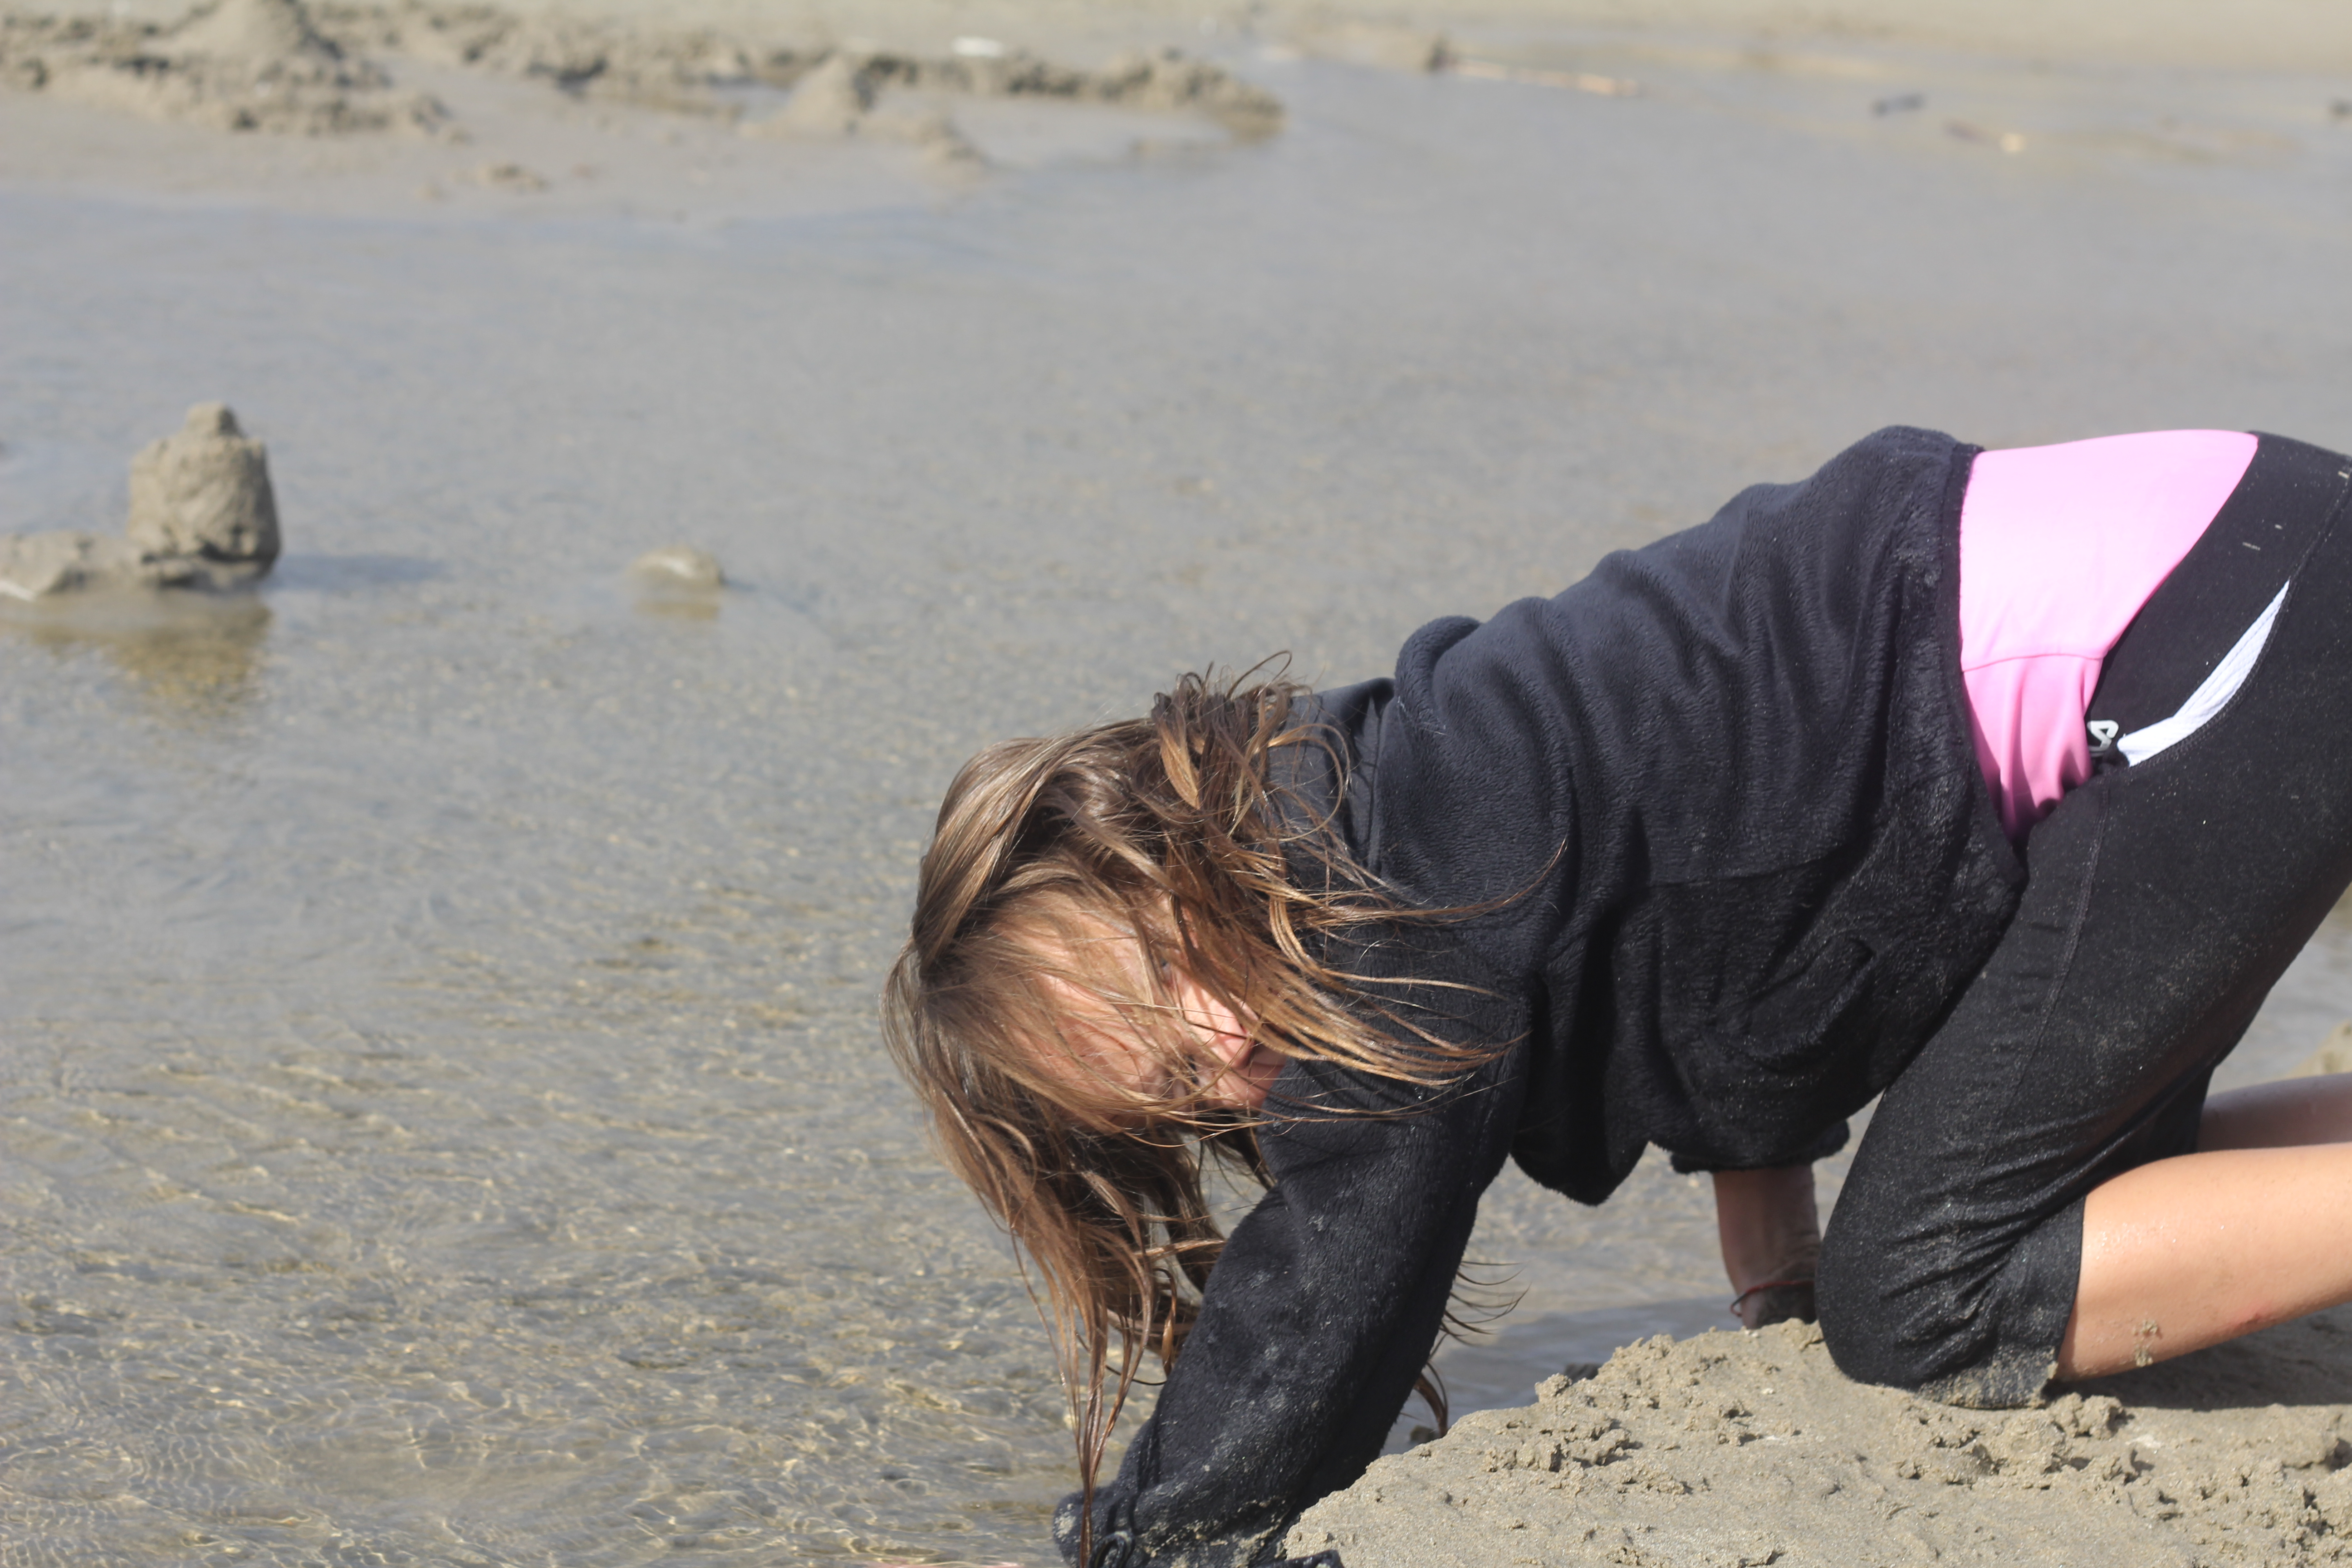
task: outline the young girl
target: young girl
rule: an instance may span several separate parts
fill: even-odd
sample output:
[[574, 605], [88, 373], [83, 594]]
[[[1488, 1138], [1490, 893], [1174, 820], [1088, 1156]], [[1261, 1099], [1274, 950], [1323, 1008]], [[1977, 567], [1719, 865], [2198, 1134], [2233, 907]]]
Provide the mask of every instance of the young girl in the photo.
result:
[[[1065, 1552], [1089, 1566], [1263, 1562], [1303, 1507], [1361, 1472], [1423, 1373], [1483, 1192], [1507, 1159], [1570, 1198], [1601, 1203], [1653, 1142], [1715, 1175], [1727, 1263], [1748, 1322], [1811, 1309], [1848, 1374], [1979, 1407], [2034, 1403], [2049, 1384], [2145, 1364], [2352, 1297], [2352, 1079], [2311, 1079], [2207, 1099], [2208, 1079], [2352, 874], [2352, 462], [2276, 437], [2199, 430], [1988, 453], [1918, 429], [1873, 435], [1800, 484], [1749, 489], [1706, 525], [1609, 559], [1567, 593], [1414, 633], [1391, 679], [1326, 692], [1186, 677], [1144, 720], [989, 748], [953, 781], [923, 864], [911, 940], [888, 982], [888, 1033], [948, 1154], [1034, 1264], [1073, 1394], [1085, 1489], [1056, 1519]], [[1157, 1407], [1109, 1483], [1095, 1477], [1112, 1421], [1148, 1348], [1168, 1369]], [[1824, 1238], [1815, 1229], [1810, 1162], [1843, 1143], [1844, 1119], [1884, 1092]], [[1202, 1188], [1212, 1158], [1266, 1187], [1248, 1217], [1221, 1237]]]

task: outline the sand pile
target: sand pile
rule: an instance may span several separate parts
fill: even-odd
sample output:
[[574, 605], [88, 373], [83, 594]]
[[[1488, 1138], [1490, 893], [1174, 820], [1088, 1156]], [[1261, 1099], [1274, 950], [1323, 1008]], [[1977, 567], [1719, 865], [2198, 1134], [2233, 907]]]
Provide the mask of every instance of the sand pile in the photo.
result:
[[2158, 1564], [2296, 1564], [2352, 1561], [2352, 1310], [2342, 1310], [2070, 1393], [2042, 1410], [1969, 1411], [1843, 1379], [1810, 1324], [1630, 1345], [1585, 1380], [1549, 1379], [1529, 1408], [1474, 1413], [1443, 1439], [1377, 1462], [1355, 1486], [1309, 1510], [1286, 1543], [1297, 1554], [1337, 1545], [1351, 1568], [1608, 1563], [1668, 1568], [1922, 1562], [2143, 1568]]
[[130, 479], [130, 512], [123, 537], [59, 532], [0, 537], [0, 595], [29, 601], [79, 591], [177, 587], [226, 588], [252, 582], [268, 573], [281, 550], [277, 510], [263, 444], [244, 436], [227, 406], [212, 402], [192, 407], [180, 432], [149, 444], [133, 458]]
[[[1121, 54], [1097, 71], [1080, 70], [979, 40], [965, 40], [967, 52], [939, 58], [876, 52], [835, 51], [801, 78], [781, 111], [742, 124], [743, 134], [757, 137], [838, 137], [865, 134], [912, 141], [940, 163], [978, 163], [982, 157], [937, 101], [943, 97], [1021, 98], [1108, 105], [1149, 111], [1203, 113], [1240, 138], [1271, 135], [1282, 123], [1280, 100], [1218, 67], [1172, 49]], [[932, 107], [906, 111], [885, 103], [894, 92]]]
[[521, 16], [480, 5], [435, 5], [405, 0], [399, 4], [322, 4], [316, 12], [321, 27], [347, 47], [377, 55], [404, 55], [433, 65], [466, 68], [509, 78], [539, 80], [567, 93], [684, 112], [719, 114], [735, 111], [717, 89], [757, 84], [788, 88], [816, 63], [824, 51], [765, 45], [706, 28], [665, 31], [546, 14]]
[[937, 106], [911, 113], [877, 112], [884, 93], [1057, 100], [1206, 114], [1239, 135], [1265, 135], [1281, 123], [1280, 101], [1216, 65], [1170, 49], [1124, 55], [1096, 70], [1066, 67], [983, 39], [961, 39], [957, 52], [937, 58], [819, 45], [786, 47], [708, 28], [668, 30], [551, 15], [520, 16], [483, 5], [324, 4], [307, 10], [300, 0], [214, 0], [172, 26], [80, 16], [0, 13], [0, 81], [26, 89], [225, 129], [313, 134], [394, 130], [451, 132], [451, 115], [432, 95], [397, 90], [385, 58], [542, 82], [572, 97], [728, 119], [747, 117], [745, 89], [795, 89], [780, 112], [748, 111], [755, 133], [835, 136], [867, 132], [912, 137], [950, 160], [975, 155]]
[[434, 131], [445, 124], [446, 113], [430, 95], [398, 91], [381, 65], [352, 54], [317, 29], [299, 0], [214, 0], [169, 27], [83, 16], [0, 16], [0, 81], [68, 99], [226, 130], [315, 134], [389, 130]]
[[1061, 65], [988, 39], [965, 38], [948, 56], [933, 57], [828, 45], [781, 46], [707, 28], [664, 31], [551, 15], [520, 16], [489, 6], [403, 0], [398, 4], [322, 4], [320, 26], [352, 47], [542, 80], [572, 94], [689, 112], [730, 115], [743, 113], [741, 100], [721, 89], [758, 85], [797, 89], [783, 121], [812, 86], [828, 109], [797, 115], [820, 129], [846, 96], [861, 118], [886, 89], [999, 98], [1026, 97], [1111, 104], [1140, 110], [1203, 112], [1243, 133], [1264, 132], [1280, 124], [1280, 100], [1214, 64], [1170, 49], [1123, 54], [1095, 71]]

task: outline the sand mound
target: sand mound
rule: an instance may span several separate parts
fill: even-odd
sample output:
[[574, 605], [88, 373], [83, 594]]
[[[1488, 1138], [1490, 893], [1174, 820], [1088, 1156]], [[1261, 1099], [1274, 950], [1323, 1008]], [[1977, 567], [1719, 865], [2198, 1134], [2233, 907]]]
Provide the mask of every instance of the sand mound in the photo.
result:
[[753, 84], [787, 88], [815, 63], [816, 54], [760, 45], [708, 29], [680, 30], [645, 29], [549, 15], [519, 16], [485, 5], [329, 5], [320, 7], [321, 25], [347, 46], [509, 78], [540, 80], [569, 94], [680, 112], [727, 115], [738, 110], [714, 89]]
[[745, 113], [740, 88], [795, 89], [781, 111], [755, 118], [747, 134], [835, 137], [871, 132], [913, 141], [943, 163], [976, 163], [979, 155], [939, 110], [876, 117], [877, 100], [887, 89], [991, 98], [1036, 98], [1207, 115], [1240, 136], [1266, 135], [1281, 125], [1280, 100], [1216, 65], [1171, 49], [1125, 55], [1093, 71], [1055, 64], [1018, 49], [932, 58], [865, 50], [780, 47], [706, 28], [664, 31], [551, 15], [520, 16], [483, 5], [322, 3], [312, 10], [297, 0], [213, 0], [172, 26], [10, 12], [0, 15], [0, 83], [142, 113], [228, 129], [303, 133], [448, 129], [448, 111], [428, 94], [397, 92], [380, 58], [406, 56], [422, 62], [544, 82], [572, 96], [732, 120]]
[[321, 28], [351, 51], [401, 56], [548, 83], [573, 96], [722, 117], [743, 113], [742, 100], [723, 90], [754, 85], [793, 89], [782, 110], [753, 118], [747, 133], [843, 135], [866, 129], [878, 98], [891, 89], [987, 98], [1051, 99], [1208, 115], [1240, 134], [1264, 134], [1280, 126], [1280, 100], [1215, 65], [1171, 49], [1125, 54], [1091, 72], [1001, 46], [937, 57], [829, 46], [783, 46], [708, 28], [668, 31], [541, 14], [520, 15], [482, 5], [437, 5], [426, 0], [401, 0], [395, 4], [322, 3], [315, 12]]
[[216, 0], [215, 4], [197, 9], [162, 37], [165, 53], [177, 58], [218, 60], [261, 68], [307, 59], [321, 67], [340, 66], [342, 53], [314, 28], [298, 0]]
[[129, 515], [122, 538], [64, 532], [0, 537], [0, 596], [32, 601], [84, 591], [184, 587], [227, 588], [250, 583], [268, 574], [281, 550], [278, 522], [264, 445], [244, 435], [227, 405], [211, 402], [191, 407], [180, 431], [143, 447], [131, 463]]
[[397, 129], [433, 132], [447, 120], [440, 105], [427, 95], [398, 92], [380, 65], [350, 56], [316, 27], [299, 0], [214, 0], [173, 26], [12, 14], [0, 18], [0, 78], [17, 87], [162, 119], [191, 121], [224, 130], [316, 134]]
[[1533, 1407], [1472, 1414], [1443, 1439], [1377, 1462], [1355, 1486], [1310, 1509], [1286, 1542], [1298, 1554], [1338, 1545], [1350, 1568], [1604, 1563], [1686, 1568], [1939, 1561], [2078, 1568], [2337, 1563], [2352, 1558], [2352, 1310], [2341, 1310], [2071, 1393], [2042, 1410], [1968, 1411], [1843, 1379], [1809, 1324], [1629, 1345], [1589, 1380], [1549, 1379]]
[[250, 568], [254, 576], [267, 572], [280, 552], [280, 533], [264, 444], [245, 436], [226, 405], [207, 402], [191, 407], [180, 431], [152, 442], [134, 456], [130, 473], [129, 542], [149, 558], [187, 556]]
[[889, 114], [880, 107], [887, 90], [987, 98], [1024, 98], [1100, 104], [1150, 111], [1202, 113], [1244, 139], [1271, 134], [1282, 124], [1281, 101], [1212, 63], [1165, 49], [1123, 54], [1094, 72], [1063, 66], [1021, 51], [930, 58], [898, 54], [838, 51], [826, 55], [799, 80], [782, 110], [742, 126], [745, 136], [843, 136], [873, 132], [912, 140], [943, 163], [977, 163], [982, 156], [940, 110], [911, 119]]

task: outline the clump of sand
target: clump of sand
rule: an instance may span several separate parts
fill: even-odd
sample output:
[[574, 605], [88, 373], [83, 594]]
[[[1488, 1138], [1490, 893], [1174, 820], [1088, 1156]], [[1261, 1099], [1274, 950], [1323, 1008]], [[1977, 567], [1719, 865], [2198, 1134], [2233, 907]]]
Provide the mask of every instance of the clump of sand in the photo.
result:
[[1444, 1438], [1375, 1463], [1357, 1484], [1309, 1509], [1286, 1542], [1299, 1556], [1336, 1545], [1351, 1568], [1608, 1563], [1679, 1568], [1940, 1561], [2079, 1568], [2335, 1563], [2352, 1559], [2352, 1309], [2314, 1316], [2233, 1343], [2072, 1391], [2044, 1408], [2013, 1412], [1966, 1411], [1843, 1377], [1811, 1324], [1650, 1340], [1623, 1349], [1590, 1378], [1550, 1378], [1531, 1407], [1474, 1413]]
[[1022, 51], [974, 53], [935, 58], [884, 52], [833, 51], [801, 79], [781, 111], [741, 125], [742, 134], [756, 137], [844, 137], [863, 134], [913, 142], [938, 163], [977, 165], [983, 157], [942, 109], [906, 115], [885, 108], [886, 94], [896, 91], [931, 97], [1021, 98], [1106, 105], [1149, 111], [1203, 113], [1243, 139], [1268, 135], [1281, 126], [1280, 100], [1219, 67], [1172, 49], [1121, 54], [1096, 71], [1062, 66]]
[[350, 47], [540, 82], [574, 96], [691, 113], [725, 114], [735, 110], [715, 89], [757, 84], [788, 88], [814, 65], [824, 50], [773, 46], [709, 28], [666, 29], [545, 14], [521, 15], [478, 4], [434, 4], [422, 0], [328, 2], [317, 7], [320, 27]]
[[782, 111], [741, 125], [743, 134], [753, 137], [842, 138], [864, 134], [912, 142], [937, 164], [979, 167], [986, 159], [944, 111], [905, 114], [879, 112], [883, 87], [898, 74], [897, 60], [837, 52], [801, 79]]
[[429, 94], [400, 90], [383, 60], [396, 58], [543, 83], [572, 97], [732, 120], [744, 116], [743, 88], [794, 89], [782, 110], [746, 127], [754, 134], [842, 136], [865, 132], [915, 141], [943, 162], [977, 162], [977, 153], [939, 108], [910, 114], [877, 114], [884, 92], [908, 89], [934, 97], [1033, 98], [1206, 114], [1239, 136], [1265, 135], [1282, 122], [1280, 100], [1214, 64], [1170, 49], [1124, 54], [1097, 70], [1066, 66], [981, 39], [941, 58], [822, 46], [784, 47], [711, 28], [671, 29], [426, 1], [212, 0], [171, 26], [85, 16], [0, 13], [0, 84], [226, 130], [314, 134], [396, 130], [459, 134], [446, 106]]
[[632, 562], [625, 575], [638, 610], [658, 616], [691, 621], [706, 621], [717, 618], [729, 581], [718, 559], [704, 549], [681, 543], [648, 551]]
[[397, 90], [383, 67], [349, 52], [317, 28], [299, 0], [212, 0], [170, 27], [84, 16], [0, 16], [0, 79], [22, 89], [165, 120], [186, 121], [226, 131], [257, 131], [309, 134], [397, 130], [432, 132], [446, 125], [446, 112], [431, 95]]
[[264, 445], [245, 436], [226, 405], [209, 402], [191, 408], [180, 431], [145, 446], [134, 458], [130, 471], [130, 513], [122, 537], [59, 532], [0, 537], [0, 595], [26, 601], [91, 590], [185, 587], [226, 588], [249, 583], [268, 573], [281, 549], [278, 518]]
[[548, 15], [516, 15], [489, 6], [401, 0], [396, 4], [321, 4], [318, 12], [323, 28], [358, 47], [545, 81], [570, 93], [687, 112], [740, 114], [741, 103], [717, 89], [759, 85], [798, 89], [776, 120], [782, 128], [825, 131], [854, 130], [887, 89], [989, 98], [1033, 98], [1100, 103], [1149, 110], [1203, 112], [1242, 133], [1260, 133], [1280, 125], [1280, 100], [1215, 64], [1171, 49], [1128, 52], [1090, 71], [986, 40], [962, 39], [957, 52], [939, 57], [831, 45], [781, 47], [710, 28], [668, 31]]

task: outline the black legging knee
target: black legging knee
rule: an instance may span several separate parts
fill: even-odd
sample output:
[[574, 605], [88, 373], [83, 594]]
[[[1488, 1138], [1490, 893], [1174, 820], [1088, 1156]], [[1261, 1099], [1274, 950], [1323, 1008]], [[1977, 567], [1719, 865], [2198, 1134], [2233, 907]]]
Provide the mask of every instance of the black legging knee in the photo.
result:
[[2031, 1403], [2047, 1384], [2076, 1292], [2084, 1196], [2096, 1184], [2137, 1164], [2193, 1150], [2206, 1085], [2285, 968], [2352, 879], [2352, 525], [2343, 518], [2352, 464], [2333, 454], [2267, 437], [2246, 482], [2111, 654], [2091, 716], [2115, 712], [2127, 731], [2171, 710], [2284, 582], [2291, 587], [2253, 673], [2213, 721], [2140, 765], [2106, 769], [2065, 797], [2028, 839], [2029, 885], [2010, 931], [1937, 1035], [1883, 1097], [1836, 1205], [1821, 1259], [1817, 1300], [1827, 1347], [1848, 1374], [1987, 1407]]

